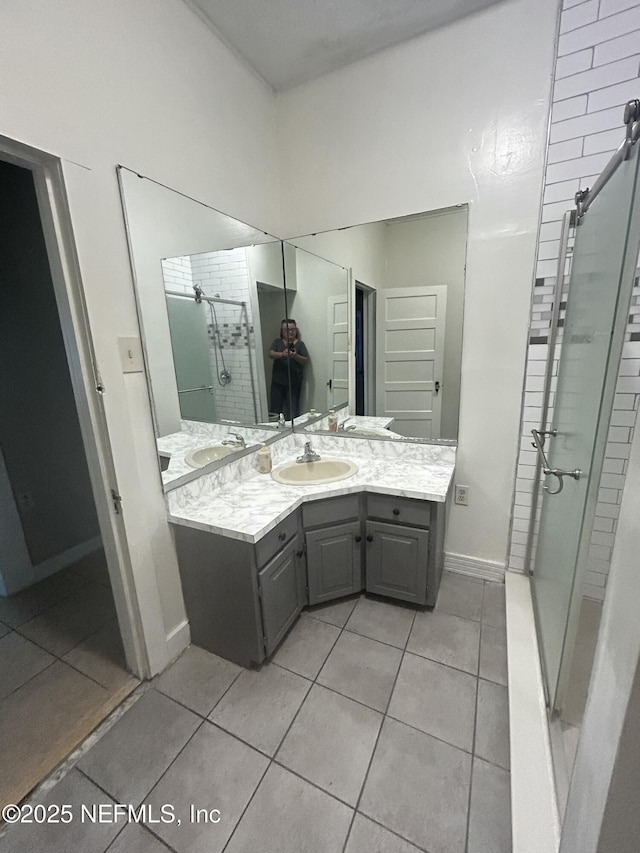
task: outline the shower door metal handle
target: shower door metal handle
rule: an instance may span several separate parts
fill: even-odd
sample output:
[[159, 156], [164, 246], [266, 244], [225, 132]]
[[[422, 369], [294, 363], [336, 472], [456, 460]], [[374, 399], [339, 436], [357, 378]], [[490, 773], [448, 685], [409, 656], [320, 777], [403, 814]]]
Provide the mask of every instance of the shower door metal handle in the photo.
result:
[[535, 447], [542, 462], [542, 470], [545, 476], [552, 475], [558, 479], [558, 488], [552, 491], [548, 485], [544, 485], [543, 489], [550, 495], [558, 494], [562, 491], [564, 483], [563, 476], [569, 476], [576, 480], [580, 479], [582, 473], [580, 469], [575, 469], [572, 471], [568, 471], [558, 468], [550, 468], [544, 449], [545, 436], [557, 436], [557, 429], [549, 430], [542, 430], [532, 429], [531, 432], [534, 440], [532, 445]]

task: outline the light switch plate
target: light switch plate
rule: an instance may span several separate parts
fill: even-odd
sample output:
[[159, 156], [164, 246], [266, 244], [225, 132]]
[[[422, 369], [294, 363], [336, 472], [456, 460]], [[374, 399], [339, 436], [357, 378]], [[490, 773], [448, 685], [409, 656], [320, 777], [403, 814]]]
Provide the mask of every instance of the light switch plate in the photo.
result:
[[118, 337], [118, 344], [122, 368], [123, 373], [129, 373], [142, 372], [144, 369], [144, 365], [140, 337]]

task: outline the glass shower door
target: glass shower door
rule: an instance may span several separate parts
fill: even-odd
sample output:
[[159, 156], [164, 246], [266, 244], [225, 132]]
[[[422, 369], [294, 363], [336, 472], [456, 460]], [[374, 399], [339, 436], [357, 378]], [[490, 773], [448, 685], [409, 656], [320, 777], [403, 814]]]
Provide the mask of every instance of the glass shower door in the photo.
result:
[[557, 384], [550, 428], [555, 434], [546, 436], [544, 446], [549, 468], [580, 472], [579, 478], [545, 476], [532, 585], [543, 672], [550, 710], [559, 708], [564, 658], [570, 659], [580, 595], [580, 583], [591, 531], [624, 333], [640, 238], [640, 218], [635, 203], [639, 144], [634, 146], [630, 160], [623, 163], [593, 202], [577, 228]]
[[209, 354], [209, 342], [207, 326], [207, 307], [205, 303], [196, 303], [194, 299], [187, 299], [180, 297], [166, 296], [173, 356], [181, 415], [183, 419], [210, 422], [215, 421], [212, 373]]

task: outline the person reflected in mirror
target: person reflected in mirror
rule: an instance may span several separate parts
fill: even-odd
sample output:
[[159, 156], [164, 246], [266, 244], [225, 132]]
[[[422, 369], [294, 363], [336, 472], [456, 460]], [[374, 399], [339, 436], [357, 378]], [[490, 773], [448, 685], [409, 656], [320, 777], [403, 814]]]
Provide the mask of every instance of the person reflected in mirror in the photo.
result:
[[286, 318], [281, 321], [280, 336], [274, 340], [269, 351], [269, 356], [273, 361], [272, 377], [270, 393], [270, 412], [277, 415], [282, 413], [287, 421], [299, 416], [299, 410], [304, 368], [309, 360], [309, 353], [304, 343], [300, 338], [300, 334], [295, 320]]

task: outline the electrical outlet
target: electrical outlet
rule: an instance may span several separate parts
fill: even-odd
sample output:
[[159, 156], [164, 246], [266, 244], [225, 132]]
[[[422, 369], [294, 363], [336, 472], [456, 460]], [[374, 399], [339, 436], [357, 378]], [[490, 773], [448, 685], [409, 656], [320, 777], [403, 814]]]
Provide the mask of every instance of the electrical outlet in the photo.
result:
[[456, 484], [455, 487], [455, 499], [454, 497], [455, 504], [466, 506], [468, 506], [469, 500], [469, 487], [465, 485]]

